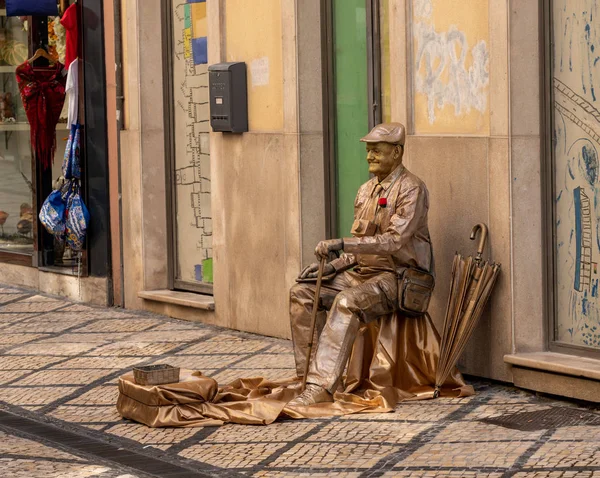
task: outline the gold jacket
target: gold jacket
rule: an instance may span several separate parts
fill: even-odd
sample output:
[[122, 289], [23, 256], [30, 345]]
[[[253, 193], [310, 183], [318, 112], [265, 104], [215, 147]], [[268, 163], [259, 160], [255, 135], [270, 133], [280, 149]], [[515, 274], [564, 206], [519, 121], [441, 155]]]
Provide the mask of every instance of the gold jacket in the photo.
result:
[[[364, 220], [371, 221], [377, 225], [377, 232], [371, 236], [344, 238], [344, 253], [331, 263], [338, 272], [357, 266], [356, 272], [395, 271], [400, 267], [413, 266], [429, 271], [432, 264], [432, 254], [427, 220], [429, 204], [429, 193], [424, 183], [401, 164], [386, 178], [380, 184], [376, 176], [360, 187], [354, 204], [355, 220]], [[384, 207], [377, 204], [380, 198], [386, 198], [388, 204]]]

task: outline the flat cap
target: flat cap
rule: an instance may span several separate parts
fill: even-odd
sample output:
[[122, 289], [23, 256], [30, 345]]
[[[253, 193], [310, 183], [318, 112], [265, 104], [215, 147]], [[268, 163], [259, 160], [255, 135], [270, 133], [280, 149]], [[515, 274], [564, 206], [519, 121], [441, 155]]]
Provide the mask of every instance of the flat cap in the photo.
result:
[[393, 144], [404, 145], [405, 141], [405, 127], [400, 123], [383, 123], [374, 127], [369, 134], [362, 138], [360, 141], [370, 143], [384, 142]]

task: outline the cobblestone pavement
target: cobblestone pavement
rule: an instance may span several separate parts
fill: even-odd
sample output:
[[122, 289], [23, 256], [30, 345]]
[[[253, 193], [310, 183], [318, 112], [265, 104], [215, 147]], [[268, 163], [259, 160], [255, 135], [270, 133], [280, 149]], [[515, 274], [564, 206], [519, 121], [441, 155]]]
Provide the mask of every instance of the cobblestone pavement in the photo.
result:
[[[508, 387], [477, 380], [475, 397], [402, 403], [390, 414], [367, 414], [316, 420], [285, 420], [266, 427], [231, 425], [201, 428], [153, 429], [120, 418], [116, 411], [117, 377], [135, 365], [166, 361], [202, 371], [223, 383], [237, 376], [265, 376], [276, 379], [294, 375], [290, 342], [137, 312], [100, 308], [77, 304], [15, 288], [0, 286], [0, 477], [72, 477], [221, 476], [292, 477], [317, 476], [359, 477], [379, 476], [418, 477], [600, 477], [600, 411], [594, 407], [540, 397]], [[541, 424], [535, 418], [548, 412], [563, 418], [562, 423], [549, 421]], [[167, 473], [158, 471], [157, 462], [172, 466]], [[502, 423], [517, 414], [515, 424]]]

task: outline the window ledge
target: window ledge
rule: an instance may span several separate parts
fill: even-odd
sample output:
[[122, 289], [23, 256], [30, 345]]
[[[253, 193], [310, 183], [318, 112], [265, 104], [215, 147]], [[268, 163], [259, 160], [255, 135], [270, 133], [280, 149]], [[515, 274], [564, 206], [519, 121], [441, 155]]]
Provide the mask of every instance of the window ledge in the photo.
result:
[[142, 291], [138, 293], [138, 297], [147, 300], [172, 304], [187, 307], [211, 311], [215, 310], [214, 298], [211, 296], [179, 291], [167, 290], [153, 290], [151, 291]]
[[600, 381], [600, 360], [593, 359], [551, 352], [539, 352], [535, 353], [508, 354], [504, 356], [504, 361], [511, 365], [523, 368], [539, 370], [548, 372]]

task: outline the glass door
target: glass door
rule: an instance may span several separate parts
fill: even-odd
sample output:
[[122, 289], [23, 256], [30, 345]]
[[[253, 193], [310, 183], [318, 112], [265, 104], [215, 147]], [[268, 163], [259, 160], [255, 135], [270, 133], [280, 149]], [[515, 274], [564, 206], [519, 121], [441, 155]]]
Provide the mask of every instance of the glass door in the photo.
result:
[[169, 0], [171, 22], [171, 87], [172, 95], [170, 108], [172, 113], [171, 136], [172, 159], [169, 164], [172, 202], [171, 226], [172, 238], [172, 288], [212, 294], [213, 272], [210, 152], [206, 2], [195, 0]]

